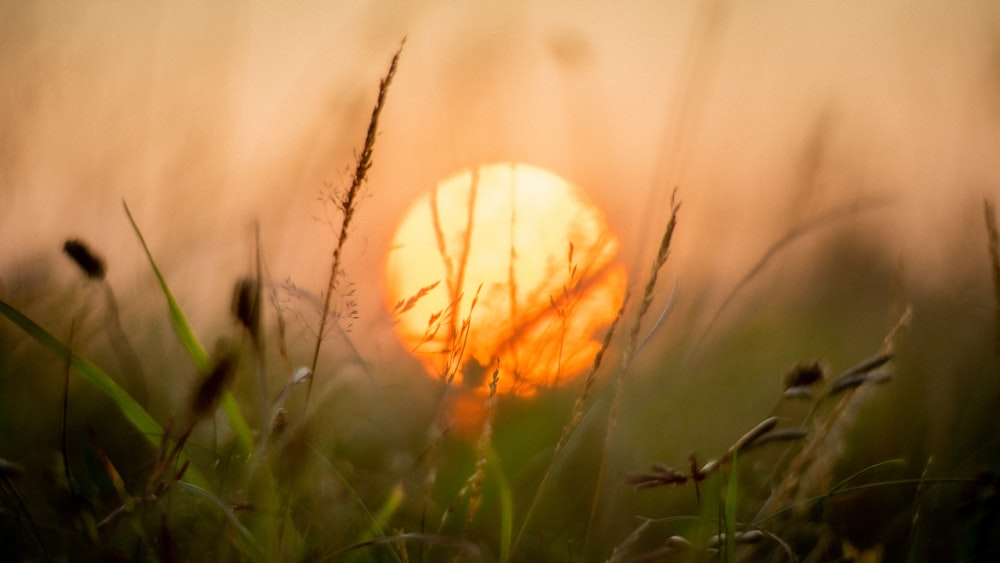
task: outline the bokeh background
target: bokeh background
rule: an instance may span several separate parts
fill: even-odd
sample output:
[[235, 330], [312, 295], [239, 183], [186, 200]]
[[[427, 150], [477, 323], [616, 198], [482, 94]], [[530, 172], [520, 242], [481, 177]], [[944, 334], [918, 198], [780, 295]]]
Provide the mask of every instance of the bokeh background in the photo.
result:
[[[669, 493], [637, 494], [609, 476], [659, 460], [681, 465], [691, 451], [719, 451], [771, 411], [783, 371], [799, 360], [822, 359], [837, 372], [873, 354], [908, 304], [915, 311], [892, 384], [880, 388], [859, 422], [850, 468], [905, 456], [913, 475], [934, 455], [936, 475], [967, 476], [996, 465], [996, 310], [983, 219], [983, 199], [1000, 200], [1000, 6], [987, 0], [956, 3], [638, 2], [301, 2], [279, 5], [185, 2], [103, 3], [1, 2], [0, 14], [0, 296], [65, 339], [70, 333], [92, 356], [111, 358], [96, 293], [59, 251], [65, 238], [80, 237], [106, 258], [124, 325], [145, 361], [146, 381], [133, 384], [163, 420], [182, 405], [196, 372], [176, 365], [183, 353], [171, 334], [157, 286], [121, 207], [127, 201], [174, 293], [205, 342], [236, 333], [228, 312], [233, 281], [254, 270], [254, 223], [259, 224], [269, 280], [318, 294], [325, 286], [338, 218], [325, 197], [348, 184], [387, 62], [406, 38], [375, 148], [375, 159], [347, 248], [345, 269], [359, 317], [325, 349], [324, 361], [338, 376], [316, 380], [320, 403], [336, 414], [340, 452], [359, 468], [368, 464], [387, 475], [427, 443], [427, 420], [434, 419], [433, 383], [395, 340], [382, 291], [382, 269], [394, 228], [413, 200], [455, 171], [488, 162], [519, 161], [544, 167], [575, 183], [604, 210], [621, 243], [633, 290], [640, 293], [675, 194], [682, 203], [678, 232], [653, 308], [658, 314], [676, 285], [676, 307], [638, 360], [620, 397], [624, 408], [603, 477], [581, 469], [582, 481], [608, 485], [583, 500], [600, 499], [593, 554], [605, 555], [635, 526], [629, 515], [671, 513]], [[33, 467], [39, 444], [56, 448], [59, 393], [61, 366], [7, 323], [0, 323], [5, 349], [0, 395], [0, 456]], [[513, 464], [542, 455], [558, 435], [575, 392], [555, 392], [541, 403], [500, 403], [496, 440]], [[288, 303], [290, 357], [306, 362], [316, 312], [301, 294]], [[77, 406], [80, 424], [102, 425], [99, 407]], [[554, 514], [573, 513], [568, 490], [548, 506]], [[875, 546], [879, 537], [851, 540]]]

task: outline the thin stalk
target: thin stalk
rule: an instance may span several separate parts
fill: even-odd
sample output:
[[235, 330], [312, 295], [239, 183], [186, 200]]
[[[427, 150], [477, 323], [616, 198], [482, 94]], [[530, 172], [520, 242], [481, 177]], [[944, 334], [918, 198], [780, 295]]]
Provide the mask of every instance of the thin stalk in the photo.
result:
[[[350, 227], [360, 199], [360, 191], [367, 178], [368, 171], [372, 164], [373, 151], [378, 129], [378, 121], [384, 106], [390, 84], [396, 72], [398, 62], [403, 46], [401, 45], [392, 58], [388, 72], [380, 82], [377, 100], [370, 119], [362, 152], [358, 159], [351, 185], [338, 202], [342, 212], [342, 220], [339, 235], [334, 249], [330, 273], [326, 288], [319, 326], [310, 366], [312, 373], [316, 374], [319, 355], [328, 326], [332, 295], [335, 290], [341, 268], [343, 253]], [[307, 393], [307, 405], [315, 375], [309, 379]]]
[[66, 365], [64, 377], [61, 430], [61, 448], [63, 468], [69, 490], [73, 492], [74, 488], [70, 470], [68, 458], [67, 435], [67, 422], [69, 394], [69, 383], [70, 373], [72, 369], [72, 348], [76, 325], [76, 320], [74, 319], [71, 324], [70, 333], [66, 349]]

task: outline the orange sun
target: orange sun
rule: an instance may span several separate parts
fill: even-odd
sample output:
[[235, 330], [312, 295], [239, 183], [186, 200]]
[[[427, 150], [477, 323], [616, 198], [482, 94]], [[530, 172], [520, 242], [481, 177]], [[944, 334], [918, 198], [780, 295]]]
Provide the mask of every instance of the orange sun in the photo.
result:
[[618, 241], [609, 231], [602, 213], [569, 182], [543, 169], [519, 163], [502, 163], [481, 166], [447, 178], [413, 204], [395, 234], [385, 269], [387, 297], [399, 338], [432, 374], [472, 389], [486, 389], [492, 374], [499, 365], [498, 392], [530, 396], [540, 387], [554, 386], [586, 370], [600, 346], [596, 333], [613, 319], [625, 293], [626, 271], [616, 259]]

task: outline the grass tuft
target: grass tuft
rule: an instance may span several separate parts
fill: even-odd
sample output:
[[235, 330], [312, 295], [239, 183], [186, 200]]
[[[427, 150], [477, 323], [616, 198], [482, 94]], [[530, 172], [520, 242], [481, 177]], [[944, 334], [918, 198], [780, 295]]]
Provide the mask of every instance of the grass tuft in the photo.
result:
[[[676, 366], [667, 360], [633, 374], [639, 356], [671, 315], [678, 294], [676, 282], [659, 314], [652, 307], [660, 295], [681, 206], [674, 193], [664, 231], [635, 306], [631, 289], [622, 299], [575, 397], [561, 384], [532, 388], [532, 397], [515, 396], [529, 363], [554, 352], [549, 374], [559, 383], [574, 348], [568, 320], [587, 303], [578, 295], [587, 288], [586, 255], [570, 241], [565, 255], [566, 281], [537, 315], [517, 299], [516, 257], [531, 250], [510, 245], [495, 258], [507, 261], [511, 322], [532, 327], [541, 316], [560, 321], [531, 352], [512, 359], [519, 333], [489, 362], [472, 354], [477, 334], [498, 329], [473, 322], [473, 311], [487, 306], [492, 287], [465, 288], [479, 178], [474, 167], [464, 234], [445, 241], [432, 194], [433, 229], [446, 276], [391, 306], [385, 325], [390, 325], [435, 289], [447, 289], [449, 305], [431, 314], [418, 348], [434, 341], [437, 381], [345, 381], [331, 404], [309, 410], [309, 391], [324, 341], [334, 330], [346, 331], [333, 292], [357, 315], [342, 264], [373, 158], [380, 119], [402, 50], [401, 44], [382, 79], [350, 186], [329, 196], [340, 213], [325, 290], [316, 295], [285, 283], [286, 293], [306, 298], [321, 315], [317, 330], [303, 342], [310, 363], [291, 361], [279, 292], [264, 268], [259, 231], [255, 231], [256, 270], [234, 281], [229, 322], [214, 354], [208, 355], [173, 295], [127, 205], [122, 204], [166, 301], [165, 313], [187, 356], [160, 366], [167, 376], [194, 367], [198, 377], [184, 398], [151, 396], [152, 406], [84, 355], [87, 333], [76, 318], [70, 318], [65, 342], [1, 299], [0, 314], [52, 355], [62, 379], [45, 382], [52, 394], [38, 446], [7, 452], [17, 433], [0, 434], [0, 560], [98, 559], [352, 561], [693, 561], [878, 559], [994, 559], [1000, 480], [994, 450], [978, 444], [968, 459], [909, 448], [906, 458], [927, 460], [921, 473], [879, 432], [870, 432], [866, 400], [909, 384], [916, 359], [899, 342], [914, 319], [909, 307], [883, 338], [877, 352], [838, 374], [816, 359], [795, 364], [780, 380], [776, 407], [749, 420], [740, 412], [774, 400], [754, 381], [735, 408], [720, 395], [733, 392], [732, 381], [756, 370], [749, 347], [733, 346], [730, 378], [701, 396], [685, 381], [660, 376]], [[62, 249], [85, 275], [87, 287], [105, 291], [107, 316], [102, 327], [125, 374], [141, 374], [140, 356], [132, 352], [118, 315], [104, 260], [85, 243], [70, 238]], [[735, 286], [715, 315], [783, 249], [810, 231], [858, 212], [855, 207], [836, 210], [780, 238]], [[987, 199], [984, 208], [1000, 345], [1000, 243], [993, 203]], [[76, 373], [122, 414], [107, 415], [71, 393]], [[846, 528], [840, 514], [870, 518], [875, 539], [867, 542]], [[476, 421], [465, 425], [449, 399], [474, 397]], [[957, 467], [975, 477], [933, 478], [930, 461]], [[931, 488], [960, 487], [957, 503], [944, 508]], [[750, 322], [754, 346], [784, 339]], [[634, 403], [653, 410], [630, 412], [624, 380], [645, 396]], [[278, 326], [266, 327], [264, 289], [269, 289]], [[4, 386], [22, 372], [0, 354]], [[73, 446], [75, 426], [92, 428], [83, 448]], [[344, 345], [368, 376], [369, 365], [347, 337]], [[276, 348], [285, 366], [269, 367], [264, 356]], [[260, 408], [248, 424], [241, 404]], [[266, 388], [269, 376], [280, 382], [273, 396]], [[561, 272], [561, 258], [552, 260], [548, 272]], [[699, 346], [698, 334], [677, 339]], [[675, 456], [680, 463], [648, 462]], [[626, 472], [635, 462], [649, 469]]]
[[[91, 384], [112, 400], [132, 426], [154, 446], [165, 434], [163, 429], [148, 412], [106, 373], [87, 359], [77, 354], [42, 327], [15, 308], [0, 299], [0, 313], [11, 321], [41, 345], [58, 356], [66, 358], [73, 369]], [[193, 469], [186, 474], [195, 484], [206, 484], [205, 479], [200, 473]]]
[[[188, 322], [186, 317], [169, 288], [165, 279], [161, 273], [143, 236], [126, 203], [123, 200], [123, 207], [149, 261], [151, 267], [160, 285], [163, 294], [166, 300], [169, 315], [176, 333], [196, 367], [203, 372], [209, 372], [212, 367], [211, 360]], [[223, 391], [222, 398], [222, 406], [231, 423], [242, 448], [249, 454], [253, 453], [255, 448], [251, 430], [233, 396], [229, 391]]]

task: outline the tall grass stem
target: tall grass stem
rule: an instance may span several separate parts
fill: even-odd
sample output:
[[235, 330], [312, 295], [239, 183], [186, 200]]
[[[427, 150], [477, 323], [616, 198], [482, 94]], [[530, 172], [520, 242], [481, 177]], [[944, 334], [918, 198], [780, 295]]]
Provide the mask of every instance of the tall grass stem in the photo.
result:
[[376, 104], [372, 112], [362, 150], [358, 158], [351, 185], [338, 201], [342, 216], [340, 230], [334, 250], [329, 277], [323, 299], [323, 305], [310, 366], [314, 377], [309, 379], [307, 393], [307, 404], [310, 396], [317, 368], [318, 359], [329, 321], [332, 295], [335, 291], [341, 268], [342, 259], [349, 232], [360, 199], [360, 191], [366, 181], [368, 171], [371, 166], [378, 129], [378, 122], [386, 100], [389, 87], [395, 75], [399, 58], [404, 45], [400, 45], [392, 59], [387, 73], [380, 82]]

